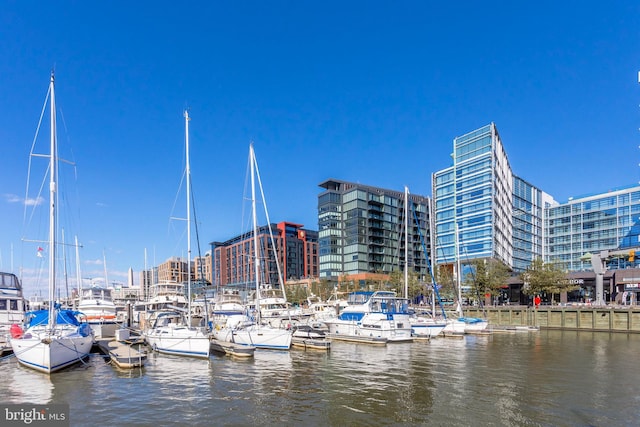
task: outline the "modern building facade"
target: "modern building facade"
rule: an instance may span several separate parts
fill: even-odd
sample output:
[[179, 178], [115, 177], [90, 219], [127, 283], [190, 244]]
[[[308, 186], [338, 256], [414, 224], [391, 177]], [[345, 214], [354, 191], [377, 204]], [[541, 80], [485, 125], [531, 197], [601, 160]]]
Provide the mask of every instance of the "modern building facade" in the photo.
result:
[[475, 259], [497, 259], [517, 272], [524, 271], [532, 260], [543, 255], [543, 226], [544, 206], [554, 202], [552, 198], [512, 172], [505, 149], [495, 124], [493, 123], [453, 139], [452, 165], [433, 174], [432, 181], [435, 225], [435, 257], [438, 265], [455, 265], [459, 259], [461, 264], [466, 264]]
[[409, 267], [423, 277], [428, 274], [427, 259], [423, 249], [423, 241], [430, 256], [431, 248], [430, 199], [424, 196], [408, 194], [409, 209], [404, 209], [405, 192], [392, 190], [333, 179], [329, 179], [318, 185], [325, 190], [318, 195], [318, 214], [320, 262], [320, 278], [338, 282], [342, 276], [358, 277], [359, 280], [366, 280], [367, 274], [373, 275], [388, 274], [395, 270], [403, 271], [405, 259], [404, 223], [408, 223], [408, 244], [407, 249]]
[[[318, 273], [318, 231], [304, 229], [302, 225], [289, 222], [281, 222], [267, 226], [262, 226], [257, 229], [259, 251], [263, 268], [261, 272], [260, 283], [266, 284], [279, 285], [279, 276], [282, 275], [283, 280], [317, 277]], [[255, 284], [253, 231], [235, 237], [224, 242], [211, 242], [212, 264], [212, 277], [214, 285], [229, 286], [251, 286]], [[271, 234], [276, 248], [271, 242]]]
[[[614, 189], [607, 192], [582, 196], [570, 199], [568, 202], [547, 208], [545, 227], [547, 234], [545, 238], [545, 262], [558, 262], [569, 271], [593, 270], [588, 255], [606, 250], [627, 249], [631, 250], [640, 248], [640, 186], [636, 185]], [[608, 268], [613, 269], [631, 268], [639, 264], [635, 258], [631, 263], [628, 257], [619, 257], [608, 260]]]
[[159, 265], [157, 273], [159, 282], [169, 282], [180, 283], [187, 282], [189, 276], [188, 275], [192, 270], [190, 261], [181, 257], [172, 257]]
[[545, 230], [544, 226], [545, 210], [556, 203], [550, 195], [537, 188], [520, 177], [514, 176], [513, 191], [513, 233], [513, 261], [511, 266], [514, 272], [521, 273], [525, 271], [536, 258], [543, 258]]
[[209, 283], [213, 283], [212, 260], [211, 252], [207, 252], [204, 256], [196, 256], [193, 263], [194, 265], [194, 270], [193, 274], [194, 280], [199, 281], [205, 281]]

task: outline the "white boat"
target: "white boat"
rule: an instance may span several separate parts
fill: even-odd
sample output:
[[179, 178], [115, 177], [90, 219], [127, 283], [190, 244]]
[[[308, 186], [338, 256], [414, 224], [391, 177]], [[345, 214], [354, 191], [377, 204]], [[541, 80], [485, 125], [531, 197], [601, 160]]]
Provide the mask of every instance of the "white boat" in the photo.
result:
[[83, 313], [85, 319], [91, 327], [94, 333], [95, 338], [107, 338], [114, 337], [118, 325], [116, 317], [116, 306], [112, 298], [112, 289], [98, 286], [91, 286], [90, 288], [82, 289], [78, 306], [78, 310]]
[[333, 339], [339, 339], [350, 340], [363, 337], [372, 338], [383, 338], [390, 342], [401, 342], [413, 340], [411, 331], [410, 316], [408, 309], [408, 299], [397, 297], [393, 291], [359, 291], [349, 294], [348, 304], [337, 318], [324, 321], [329, 330], [329, 336]]
[[18, 278], [15, 274], [4, 272], [0, 272], [0, 356], [11, 349], [9, 342], [9, 335], [11, 325], [23, 322], [26, 309], [26, 302], [23, 297], [22, 288]]
[[212, 310], [212, 322], [213, 326], [219, 325], [223, 326], [226, 322], [229, 316], [236, 315], [241, 315], [245, 313], [246, 309], [240, 292], [238, 289], [225, 287], [218, 291], [214, 299]]
[[145, 340], [151, 349], [160, 353], [197, 357], [208, 358], [210, 354], [210, 340], [209, 335], [204, 329], [196, 327], [189, 326], [188, 315], [182, 312], [167, 310], [162, 310], [154, 313], [150, 319], [150, 328], [144, 332], [144, 336]]
[[488, 322], [487, 320], [474, 317], [459, 317], [457, 318], [451, 318], [447, 319], [447, 325], [443, 331], [443, 335], [449, 335], [476, 334], [485, 332], [488, 327]]
[[173, 310], [184, 311], [188, 309], [188, 303], [185, 291], [185, 285], [181, 283], [166, 281], [162, 281], [154, 283], [150, 287], [150, 293], [151, 297], [146, 301], [140, 302], [134, 305], [133, 312], [134, 322], [138, 323], [141, 330], [148, 328], [149, 324], [149, 318], [154, 312], [162, 310]]
[[[144, 333], [145, 339], [150, 346], [158, 352], [186, 356], [204, 357], [208, 358], [210, 354], [210, 336], [204, 328], [192, 326], [191, 293], [191, 277], [190, 268], [188, 268], [187, 293], [186, 299], [187, 303], [186, 315], [180, 310], [163, 310], [155, 313], [150, 326]], [[187, 251], [188, 267], [191, 262], [191, 183], [189, 152], [189, 116], [186, 110], [184, 114], [185, 120], [186, 173]]]
[[287, 329], [275, 328], [271, 326], [257, 323], [257, 319], [246, 315], [232, 315], [227, 318], [227, 322], [222, 326], [217, 326], [212, 332], [213, 337], [219, 341], [234, 343], [239, 345], [250, 346], [261, 349], [280, 350], [287, 350], [291, 347], [292, 337], [292, 331]]
[[[307, 323], [312, 322], [320, 322], [337, 317], [340, 311], [340, 307], [336, 302], [332, 303], [328, 301], [322, 301], [317, 295], [312, 294], [307, 297], [307, 304], [305, 311], [309, 316]], [[346, 306], [346, 300], [344, 306]]]
[[[259, 289], [260, 294], [259, 298], [260, 316], [263, 322], [272, 326], [280, 328], [283, 327], [289, 327], [294, 323], [303, 322], [312, 314], [299, 308], [293, 307], [287, 300], [282, 288], [275, 288], [271, 285], [267, 284], [261, 284]], [[255, 299], [255, 293], [249, 298]]]
[[[277, 328], [267, 324], [263, 324], [261, 316], [261, 310], [257, 309], [254, 317], [246, 314], [228, 316], [226, 324], [215, 328], [212, 332], [215, 339], [245, 345], [255, 346], [256, 348], [271, 349], [287, 349], [291, 348], [292, 333], [290, 329]], [[261, 307], [261, 289], [260, 285], [261, 269], [261, 263], [257, 225], [255, 180], [256, 174], [260, 181], [253, 145], [251, 143], [249, 160], [251, 171], [251, 190], [253, 233], [255, 296], [255, 307]]]
[[49, 87], [51, 132], [50, 137], [49, 172], [49, 236], [48, 240], [49, 266], [48, 282], [49, 290], [49, 305], [47, 309], [28, 314], [24, 332], [20, 327], [13, 328], [10, 340], [11, 346], [16, 357], [21, 364], [39, 371], [50, 374], [80, 361], [90, 353], [93, 342], [93, 334], [88, 324], [79, 320], [78, 312], [62, 309], [55, 303], [56, 279], [56, 250], [58, 161], [57, 153], [56, 120], [54, 86], [54, 77], [52, 73]]
[[322, 324], [321, 326], [307, 325], [296, 325], [293, 329], [292, 342], [292, 346], [308, 349], [329, 350], [331, 345], [331, 341], [327, 336], [327, 332], [326, 325]]

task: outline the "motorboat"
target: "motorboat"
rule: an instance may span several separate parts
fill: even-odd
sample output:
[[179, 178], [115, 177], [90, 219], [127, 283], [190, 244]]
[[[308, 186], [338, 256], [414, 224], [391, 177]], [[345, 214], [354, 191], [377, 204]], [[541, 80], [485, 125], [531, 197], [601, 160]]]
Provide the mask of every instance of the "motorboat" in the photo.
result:
[[385, 338], [389, 342], [400, 342], [413, 340], [408, 307], [408, 299], [399, 297], [393, 291], [358, 291], [349, 294], [348, 304], [337, 318], [323, 321], [329, 329], [329, 337], [337, 339], [347, 339], [365, 337]]
[[14, 274], [6, 272], [0, 272], [0, 355], [11, 350], [8, 339], [11, 325], [23, 322], [26, 309], [26, 302], [23, 296], [22, 288], [18, 277]]

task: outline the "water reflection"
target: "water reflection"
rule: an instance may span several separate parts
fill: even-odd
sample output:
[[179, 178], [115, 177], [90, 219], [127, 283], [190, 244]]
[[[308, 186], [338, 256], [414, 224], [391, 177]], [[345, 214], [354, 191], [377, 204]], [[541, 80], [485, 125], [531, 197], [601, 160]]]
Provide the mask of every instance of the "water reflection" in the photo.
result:
[[0, 383], [0, 393], [3, 403], [22, 403], [47, 404], [51, 402], [53, 393], [54, 386], [50, 379], [49, 375], [35, 371], [31, 369], [20, 366], [16, 363], [15, 369], [6, 369], [9, 367], [2, 364], [0, 368], [4, 371], [2, 376], [7, 378]]
[[640, 335], [603, 334], [550, 331], [534, 333], [508, 334], [392, 344], [382, 347], [336, 341], [329, 352], [294, 350], [287, 352], [259, 350], [250, 360], [213, 356], [209, 360], [152, 354], [143, 370], [117, 370], [98, 356], [93, 356], [88, 363], [48, 376], [20, 367], [15, 360], [1, 363], [0, 397], [7, 403], [69, 403], [71, 410], [71, 425], [305, 425], [484, 425], [507, 426], [596, 425], [636, 425], [639, 412], [634, 400], [637, 393], [635, 371]]

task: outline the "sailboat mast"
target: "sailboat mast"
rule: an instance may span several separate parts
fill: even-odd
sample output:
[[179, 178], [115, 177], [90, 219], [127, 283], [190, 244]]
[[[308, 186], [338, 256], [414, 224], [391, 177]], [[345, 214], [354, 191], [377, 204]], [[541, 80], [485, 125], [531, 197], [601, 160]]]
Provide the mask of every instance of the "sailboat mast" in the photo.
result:
[[186, 198], [187, 220], [187, 278], [188, 288], [187, 286], [188, 310], [187, 318], [188, 320], [188, 326], [191, 326], [191, 270], [190, 266], [191, 260], [191, 221], [190, 198], [191, 187], [190, 178], [190, 169], [189, 146], [189, 120], [190, 120], [187, 109], [184, 113], [185, 121], [186, 170]]
[[56, 200], [57, 164], [56, 133], [55, 106], [54, 83], [54, 76], [52, 72], [50, 82], [50, 175], [50, 212], [49, 235], [49, 326], [52, 330], [55, 326], [56, 317], [54, 308], [55, 290], [55, 270], [56, 248], [55, 240], [56, 222]]
[[454, 228], [455, 234], [454, 244], [455, 244], [456, 269], [457, 270], [456, 279], [457, 291], [458, 305], [457, 310], [462, 317], [463, 313], [462, 304], [462, 299], [461, 284], [462, 284], [460, 255], [459, 246], [458, 229], [458, 225], [456, 221]]
[[254, 270], [256, 286], [256, 300], [257, 324], [260, 324], [261, 316], [261, 312], [259, 303], [260, 297], [260, 285], [259, 280], [260, 262], [258, 246], [257, 225], [256, 200], [255, 187], [255, 155], [253, 145], [252, 143], [250, 146], [250, 161], [251, 183], [252, 205], [253, 238], [254, 240]]
[[105, 277], [105, 288], [109, 286], [108, 276], [107, 272], [106, 259], [106, 254], [103, 248], [103, 266]]
[[404, 297], [408, 299], [408, 212], [408, 198], [409, 192], [407, 186], [405, 186], [404, 202], [405, 222], [405, 234], [404, 232], [405, 242], [404, 255], [405, 259], [404, 268]]
[[76, 267], [76, 276], [77, 280], [78, 292], [80, 296], [81, 299], [82, 297], [82, 284], [81, 273], [79, 255], [79, 250], [78, 239], [76, 235], [75, 238], [75, 245]]

